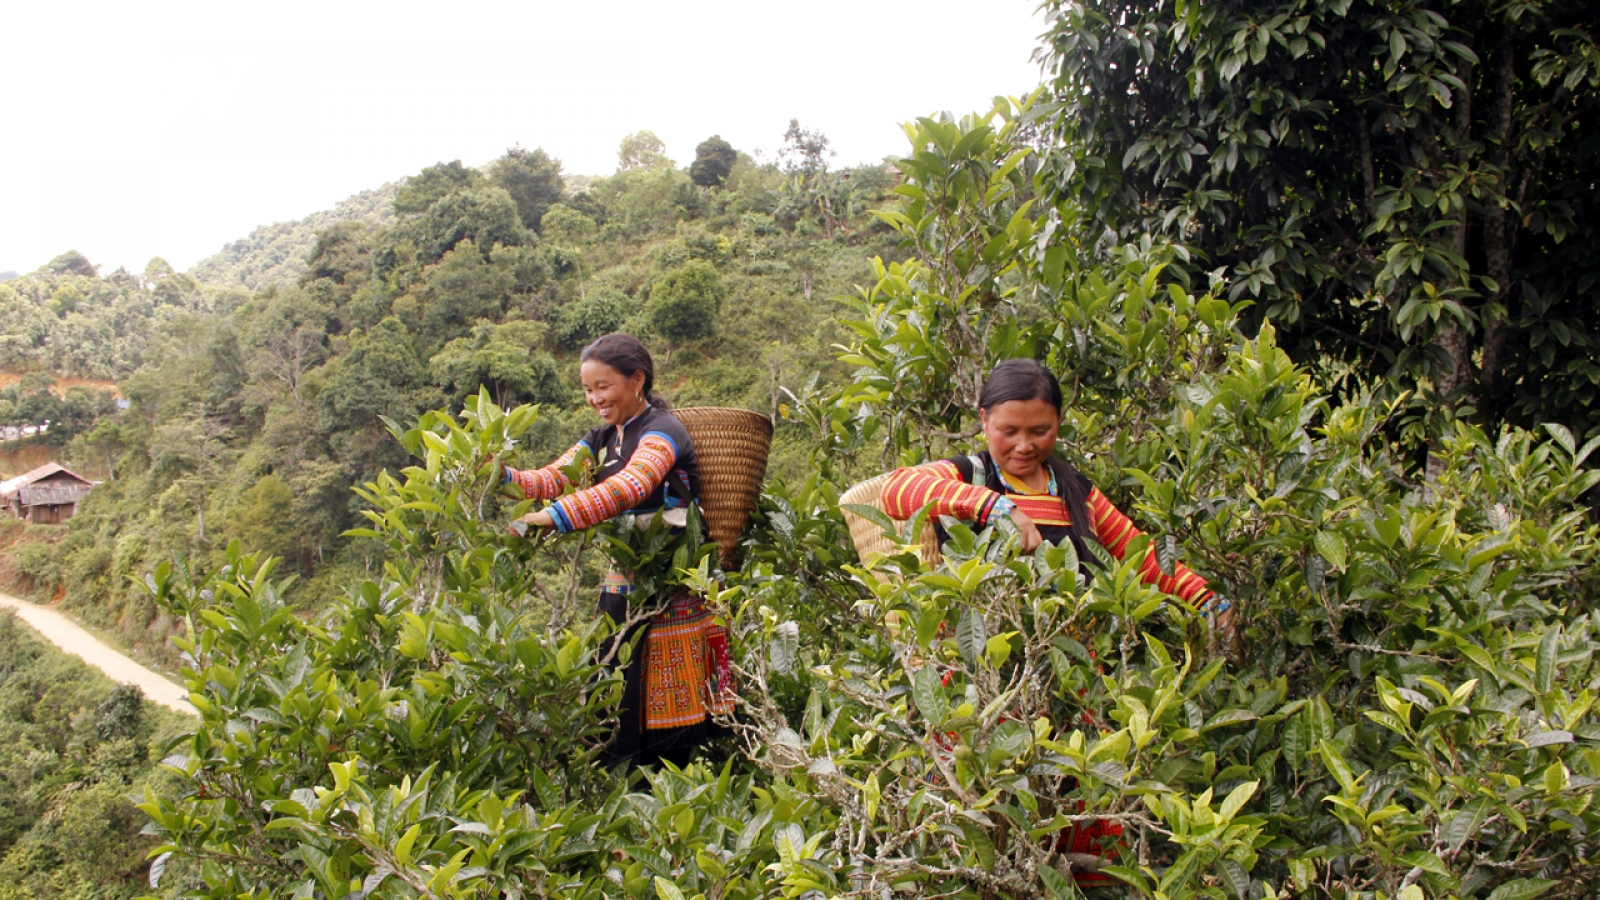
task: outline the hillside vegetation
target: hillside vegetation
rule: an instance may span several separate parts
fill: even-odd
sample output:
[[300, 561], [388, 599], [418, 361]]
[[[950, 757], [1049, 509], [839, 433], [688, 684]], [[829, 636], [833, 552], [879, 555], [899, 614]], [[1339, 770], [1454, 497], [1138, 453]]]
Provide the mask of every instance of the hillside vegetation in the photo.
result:
[[230, 287], [253, 291], [273, 284], [291, 282], [305, 272], [307, 260], [319, 233], [339, 223], [354, 222], [374, 228], [384, 225], [393, 217], [392, 202], [399, 184], [387, 183], [377, 189], [363, 191], [343, 200], [333, 208], [315, 213], [299, 220], [261, 226], [246, 237], [228, 244], [217, 253], [200, 261], [188, 273], [200, 283], [211, 286]]
[[[1597, 358], [1594, 262], [1600, 57], [1583, 3], [1204, 4], [1052, 3], [1045, 86], [975, 115], [919, 118], [893, 164], [834, 169], [824, 137], [793, 123], [778, 162], [761, 165], [713, 136], [681, 167], [647, 131], [624, 140], [614, 175], [576, 183], [543, 151], [514, 148], [482, 170], [441, 161], [395, 190], [388, 224], [337, 223], [320, 231], [293, 281], [213, 290], [159, 268], [102, 277], [74, 253], [0, 288], [0, 300], [30, 323], [4, 346], [39, 369], [66, 358], [118, 369], [130, 410], [93, 421], [64, 450], [116, 464], [70, 525], [18, 543], [19, 578], [182, 668], [202, 720], [170, 748], [168, 780], [138, 798], [155, 838], [151, 889], [170, 896], [710, 900], [861, 898], [1079, 900], [1074, 874], [1093, 866], [1147, 900], [1587, 900], [1597, 891], [1600, 771], [1600, 528], [1594, 520]], [[644, 336], [676, 403], [750, 406], [775, 416], [775, 447], [741, 571], [717, 574], [693, 526], [677, 536], [626, 529], [517, 540], [503, 526], [530, 506], [503, 495], [485, 458], [541, 464], [593, 424], [574, 381], [577, 348], [615, 328]], [[851, 483], [894, 466], [976, 450], [978, 386], [999, 359], [1040, 359], [1067, 390], [1060, 449], [1145, 530], [1122, 560], [1061, 545], [1022, 554], [1013, 528], [953, 524], [937, 567], [906, 551], [858, 559], [838, 502]], [[621, 689], [608, 620], [589, 611], [604, 555], [627, 559], [642, 579], [696, 590], [726, 617], [740, 696], [734, 734], [685, 769], [610, 770], [601, 765]], [[1181, 559], [1234, 603], [1229, 627], [1143, 583], [1143, 562], [1169, 573]], [[861, 508], [906, 547], [918, 542], [923, 517], [897, 524]], [[1093, 822], [1101, 857], [1071, 849]]]
[[172, 790], [172, 777], [157, 766], [174, 736], [191, 723], [144, 700], [137, 688], [114, 685], [79, 661], [40, 641], [8, 611], [0, 615], [0, 766], [0, 898], [82, 897], [131, 898], [147, 887], [145, 854], [156, 842], [142, 833], [145, 823], [127, 799], [153, 788]]
[[[281, 556], [306, 579], [294, 594], [314, 608], [376, 562], [375, 545], [339, 537], [360, 520], [353, 486], [403, 464], [404, 455], [389, 439], [385, 420], [406, 421], [435, 406], [457, 407], [483, 384], [499, 403], [540, 402], [546, 422], [518, 453], [523, 465], [542, 464], [589, 426], [576, 383], [575, 352], [597, 335], [623, 328], [645, 336], [657, 350], [661, 388], [678, 403], [739, 405], [783, 416], [790, 394], [818, 372], [840, 372], [827, 348], [844, 337], [831, 300], [871, 278], [871, 258], [896, 254], [896, 236], [867, 211], [891, 203], [892, 175], [883, 165], [831, 171], [825, 138], [798, 129], [783, 164], [759, 165], [719, 140], [708, 141], [693, 167], [677, 168], [647, 131], [623, 142], [617, 174], [567, 190], [558, 163], [539, 151], [512, 150], [482, 172], [451, 162], [428, 168], [392, 192], [392, 224], [375, 228], [347, 220], [321, 230], [297, 277], [247, 294], [151, 266], [143, 278], [117, 273], [103, 278], [75, 254], [0, 290], [39, 337], [11, 341], [18, 359], [42, 367], [72, 344], [74, 323], [126, 323], [127, 337], [112, 332], [82, 346], [111, 359], [84, 368], [121, 373], [128, 413], [64, 426], [57, 441], [78, 435], [66, 454], [116, 476], [96, 489], [53, 558], [31, 557], [24, 568], [34, 591], [64, 591], [79, 613], [155, 655], [171, 654], [165, 638], [173, 626], [128, 580], [172, 556], [214, 558], [233, 538]], [[804, 428], [781, 426], [773, 474], [802, 478]], [[0, 413], [39, 417], [49, 397], [43, 376], [30, 376]]]
[[[1590, 896], [1594, 888], [1600, 725], [1595, 613], [1600, 534], [1578, 501], [1600, 478], [1582, 466], [1600, 441], [1579, 445], [1565, 428], [1490, 434], [1458, 421], [1436, 435], [1432, 479], [1419, 484], [1392, 433], [1406, 396], [1380, 384], [1340, 399], [1278, 347], [1274, 328], [1241, 334], [1242, 302], [1186, 290], [1167, 276], [1173, 249], [1154, 246], [1102, 263], [1038, 239], [1068, 209], [1043, 201], [1018, 128], [1029, 108], [1007, 104], [988, 116], [916, 123], [899, 208], [885, 215], [911, 251], [901, 262], [875, 264], [872, 284], [849, 306], [840, 357], [852, 374], [795, 406], [810, 433], [812, 478], [770, 484], [741, 571], [714, 578], [692, 529], [670, 544], [631, 528], [602, 531], [642, 574], [702, 591], [728, 615], [742, 699], [735, 742], [707, 747], [699, 764], [634, 772], [600, 768], [621, 681], [603, 662], [609, 627], [585, 609], [586, 588], [547, 568], [590, 544], [585, 533], [534, 541], [506, 537], [507, 504], [481, 460], [546, 426], [533, 407], [501, 408], [486, 386], [457, 414], [430, 411], [387, 437], [410, 463], [365, 486], [369, 539], [386, 546], [385, 563], [309, 620], [292, 613], [271, 562], [234, 547], [221, 561], [160, 566], [144, 587], [166, 614], [194, 624], [178, 642], [204, 722], [176, 759], [184, 787], [144, 801], [174, 860], [217, 860], [201, 896], [330, 895], [357, 888], [382, 897], [741, 898], [851, 896], [1079, 898], [1072, 870], [1099, 862], [1067, 851], [1069, 830], [1092, 819], [1121, 825], [1102, 870], [1151, 900]], [[937, 569], [907, 551], [858, 562], [837, 504], [853, 468], [969, 449], [976, 416], [968, 393], [998, 356], [1033, 354], [1071, 376], [1070, 453], [1157, 537], [1082, 566], [1070, 544], [1021, 554], [1014, 530], [954, 526]], [[1138, 575], [1147, 555], [1165, 569], [1184, 558], [1236, 602], [1236, 632], [1159, 593]]]

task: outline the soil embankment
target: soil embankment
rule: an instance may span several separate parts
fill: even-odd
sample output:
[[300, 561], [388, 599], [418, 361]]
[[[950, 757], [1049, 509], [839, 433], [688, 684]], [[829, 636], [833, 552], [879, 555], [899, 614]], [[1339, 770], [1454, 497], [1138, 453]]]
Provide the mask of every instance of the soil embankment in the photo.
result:
[[[70, 387], [81, 386], [96, 391], [104, 391], [109, 392], [114, 396], [120, 397], [118, 383], [113, 380], [74, 378], [63, 378], [57, 377], [53, 386], [54, 392], [62, 396]], [[26, 373], [0, 371], [0, 391], [20, 381]]]
[[170, 709], [190, 715], [197, 713], [188, 701], [188, 692], [160, 674], [141, 665], [109, 646], [53, 608], [38, 605], [0, 593], [0, 609], [10, 609], [24, 622], [57, 647], [84, 660], [88, 664], [100, 670], [115, 682], [134, 684], [142, 690], [147, 698]]

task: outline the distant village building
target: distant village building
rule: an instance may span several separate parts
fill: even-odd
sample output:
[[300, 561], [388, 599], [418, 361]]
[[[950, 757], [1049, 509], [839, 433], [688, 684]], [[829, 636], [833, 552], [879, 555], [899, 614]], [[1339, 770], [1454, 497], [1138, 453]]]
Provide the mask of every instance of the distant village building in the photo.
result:
[[26, 438], [44, 434], [48, 431], [50, 424], [48, 420], [44, 425], [24, 425], [20, 426], [12, 425], [0, 426], [0, 442], [19, 440]]
[[78, 504], [94, 486], [92, 482], [74, 473], [57, 463], [49, 463], [17, 477], [0, 483], [0, 503], [10, 515], [37, 524], [53, 524], [64, 522], [75, 514]]

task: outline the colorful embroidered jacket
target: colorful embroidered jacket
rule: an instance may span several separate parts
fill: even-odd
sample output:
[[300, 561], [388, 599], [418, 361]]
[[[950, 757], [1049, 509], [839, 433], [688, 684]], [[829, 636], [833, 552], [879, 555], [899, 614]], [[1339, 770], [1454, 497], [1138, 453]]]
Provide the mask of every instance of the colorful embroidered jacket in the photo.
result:
[[692, 441], [684, 427], [669, 411], [650, 407], [621, 426], [604, 425], [590, 432], [554, 462], [538, 470], [506, 470], [507, 481], [519, 485], [526, 499], [554, 499], [570, 485], [560, 470], [571, 463], [581, 447], [587, 447], [599, 464], [593, 486], [559, 499], [549, 508], [558, 530], [565, 532], [587, 528], [623, 513], [647, 513], [686, 506], [698, 497], [699, 472]]
[[[1003, 508], [1002, 496], [1020, 509], [1037, 525], [1043, 538], [1056, 543], [1069, 535], [1070, 519], [1059, 494], [1035, 491], [1006, 478], [984, 452], [980, 457], [987, 473], [985, 485], [970, 484], [965, 476], [972, 466], [965, 456], [896, 470], [885, 485], [880, 501], [890, 517], [906, 520], [930, 502], [934, 513], [986, 526], [998, 503]], [[1131, 540], [1143, 533], [1097, 489], [1089, 486], [1087, 504], [1094, 535], [1112, 556], [1121, 561]], [[1171, 575], [1162, 574], [1155, 550], [1151, 547], [1140, 569], [1144, 581], [1199, 608], [1213, 596], [1204, 580], [1179, 562]]]

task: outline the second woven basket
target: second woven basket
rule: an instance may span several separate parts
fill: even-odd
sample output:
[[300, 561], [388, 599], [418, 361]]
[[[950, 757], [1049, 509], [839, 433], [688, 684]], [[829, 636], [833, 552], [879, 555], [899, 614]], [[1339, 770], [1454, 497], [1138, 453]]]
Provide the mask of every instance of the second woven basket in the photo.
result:
[[741, 563], [739, 540], [748, 524], [760, 494], [770, 450], [773, 426], [769, 417], [748, 410], [717, 407], [691, 407], [673, 410], [693, 441], [700, 474], [700, 509], [710, 536], [718, 545], [723, 569], [732, 571]]
[[[883, 511], [881, 495], [891, 473], [885, 473], [854, 485], [841, 494], [839, 502], [859, 557], [864, 564], [871, 554], [888, 555], [898, 551], [899, 544], [876, 523], [843, 507], [850, 505], [869, 505]], [[926, 565], [937, 566], [941, 560], [939, 542], [933, 525], [930, 520], [924, 526], [917, 552]]]

